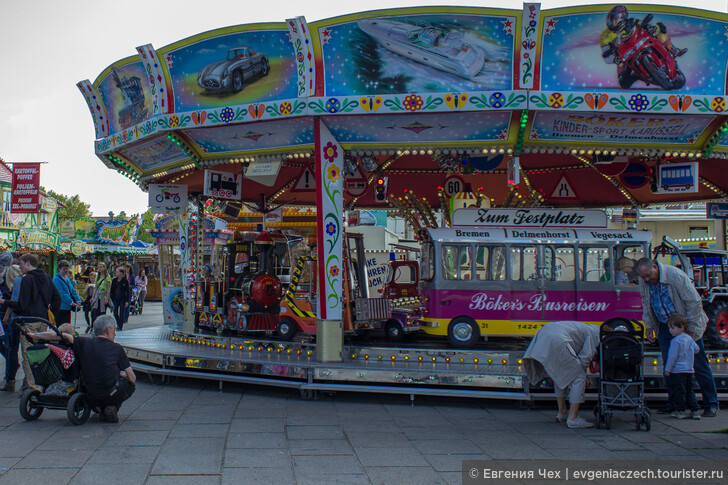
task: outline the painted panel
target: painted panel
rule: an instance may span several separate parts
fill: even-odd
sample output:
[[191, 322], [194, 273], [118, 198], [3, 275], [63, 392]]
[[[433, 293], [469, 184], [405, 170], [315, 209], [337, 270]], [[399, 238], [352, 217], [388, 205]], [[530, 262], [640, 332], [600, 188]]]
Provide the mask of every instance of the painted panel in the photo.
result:
[[95, 84], [106, 108], [110, 134], [114, 134], [134, 126], [152, 117], [152, 94], [148, 76], [142, 61], [128, 63], [124, 65], [112, 66], [107, 75]]
[[291, 118], [284, 120], [269, 122], [262, 122], [186, 130], [185, 135], [192, 141], [199, 146], [203, 153], [208, 154], [261, 150], [281, 147], [307, 145], [313, 145], [313, 128], [310, 118]]
[[158, 136], [158, 137], [130, 146], [125, 147], [119, 150], [122, 155], [132, 161], [144, 171], [154, 170], [179, 162], [188, 158], [188, 157], [181, 147], [165, 136]]
[[[621, 5], [591, 7], [577, 7], [542, 13], [542, 33], [540, 63], [540, 88], [545, 91], [591, 90], [633, 90], [662, 92], [673, 90], [693, 94], [725, 94], [726, 62], [728, 58], [728, 46], [725, 22], [714, 19], [704, 17], [708, 12], [680, 8], [640, 6], [626, 10], [627, 21], [614, 33], [607, 28], [608, 13], [613, 8], [627, 8]], [[635, 75], [638, 68], [647, 69], [647, 63], [668, 68], [676, 63], [681, 75], [673, 70], [666, 78], [667, 86], [662, 88], [655, 74], [647, 78], [652, 81], [649, 85]], [[647, 16], [651, 16], [648, 23], [641, 24]]]
[[338, 141], [343, 144], [354, 143], [410, 143], [468, 141], [507, 141], [512, 111], [473, 113], [424, 114], [361, 116], [330, 116], [326, 118], [327, 125]]
[[141, 58], [150, 84], [151, 100], [151, 111], [153, 116], [168, 112], [169, 107], [168, 98], [169, 94], [168, 89], [169, 82], [162, 67], [162, 62], [157, 53], [151, 44], [141, 46], [136, 48]]
[[343, 302], [342, 279], [345, 261], [342, 254], [344, 232], [343, 227], [343, 174], [342, 169], [345, 152], [320, 118], [314, 119], [316, 135], [316, 171], [318, 175], [317, 183], [320, 188], [317, 192], [317, 241], [319, 281], [322, 287], [322, 296], [319, 300], [319, 311], [318, 315], [320, 319], [341, 319]]
[[77, 86], [86, 101], [92, 116], [94, 124], [96, 139], [99, 139], [105, 137], [109, 134], [109, 127], [106, 113], [106, 109], [99, 93], [89, 80], [85, 80], [77, 83]]
[[529, 138], [534, 141], [543, 140], [553, 140], [573, 142], [593, 141], [625, 144], [651, 144], [660, 143], [689, 145], [696, 143], [703, 132], [714, 119], [714, 116], [700, 115], [683, 116], [675, 115], [604, 114], [556, 112], [542, 112], [535, 112]]
[[304, 17], [300, 16], [299, 17], [288, 19], [286, 21], [295, 53], [295, 58], [297, 66], [298, 86], [298, 95], [301, 97], [313, 96], [315, 88], [315, 65], [313, 51], [313, 43], [311, 39], [311, 33]]
[[392, 15], [384, 17], [360, 17], [355, 20], [326, 25], [321, 22], [316, 25], [320, 52], [323, 57], [325, 92], [327, 96], [408, 93], [447, 92], [451, 90], [475, 91], [500, 89], [507, 90], [513, 89], [513, 54], [517, 17], [502, 15], [473, 15], [454, 13], [458, 8], [451, 8], [448, 13], [429, 13], [413, 15]]
[[[243, 104], [255, 101], [264, 101], [298, 97], [298, 79], [295, 59], [287, 28], [272, 30], [252, 30], [256, 26], [246, 26], [216, 31], [199, 36], [191, 43], [178, 47], [180, 43], [161, 49], [171, 78], [174, 95], [174, 111], [181, 112]], [[241, 28], [252, 29], [245, 31], [229, 31]]]

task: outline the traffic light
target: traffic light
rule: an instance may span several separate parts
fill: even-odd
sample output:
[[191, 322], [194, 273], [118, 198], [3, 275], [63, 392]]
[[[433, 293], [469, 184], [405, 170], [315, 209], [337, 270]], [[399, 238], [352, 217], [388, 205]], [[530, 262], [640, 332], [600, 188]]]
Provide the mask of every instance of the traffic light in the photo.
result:
[[374, 198], [376, 202], [386, 202], [387, 197], [388, 193], [388, 177], [379, 177], [376, 181]]

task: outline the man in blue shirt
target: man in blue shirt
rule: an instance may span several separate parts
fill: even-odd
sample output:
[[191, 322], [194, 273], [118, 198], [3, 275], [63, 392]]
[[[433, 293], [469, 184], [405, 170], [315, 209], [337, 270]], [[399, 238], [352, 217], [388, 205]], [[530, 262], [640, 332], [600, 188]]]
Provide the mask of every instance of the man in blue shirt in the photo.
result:
[[61, 307], [55, 315], [56, 325], [59, 325], [71, 322], [71, 310], [76, 311], [82, 307], [82, 301], [70, 278], [70, 263], [66, 260], [60, 260], [57, 266], [58, 272], [53, 279], [53, 282], [61, 296]]

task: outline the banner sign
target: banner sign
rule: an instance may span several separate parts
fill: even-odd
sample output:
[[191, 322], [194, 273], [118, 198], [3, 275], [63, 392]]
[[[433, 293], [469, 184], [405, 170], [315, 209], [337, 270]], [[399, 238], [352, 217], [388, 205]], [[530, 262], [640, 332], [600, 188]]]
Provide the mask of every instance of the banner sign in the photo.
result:
[[109, 244], [124, 244], [128, 245], [135, 241], [137, 232], [139, 225], [139, 220], [135, 218], [129, 220], [97, 221], [97, 240]]
[[13, 163], [11, 207], [10, 213], [39, 213], [39, 208], [40, 194], [39, 190], [40, 180], [40, 163]]
[[607, 217], [605, 212], [600, 210], [537, 209], [501, 209], [479, 208], [462, 208], [454, 211], [452, 221], [452, 226], [477, 226], [500, 227], [507, 226], [553, 228], [559, 227], [570, 228], [607, 228]]
[[671, 164], [662, 165], [658, 166], [658, 189], [657, 193], [697, 193], [699, 184], [698, 175], [698, 162], [687, 162], [689, 163]]
[[241, 195], [242, 175], [224, 171], [205, 170], [203, 195], [220, 199], [241, 200]]
[[38, 229], [34, 229], [20, 228], [17, 241], [17, 249], [29, 249], [33, 250], [48, 249], [58, 251], [60, 248], [60, 234]]
[[529, 136], [529, 140], [552, 140], [588, 142], [603, 142], [635, 144], [648, 144], [665, 143], [691, 145], [695, 142], [713, 120], [714, 116], [697, 115], [685, 116], [657, 114], [644, 115], [632, 114], [594, 114], [545, 111], [536, 113]]
[[149, 205], [153, 214], [177, 214], [186, 210], [188, 202], [188, 187], [185, 185], [161, 184], [150, 184], [148, 189], [149, 197]]

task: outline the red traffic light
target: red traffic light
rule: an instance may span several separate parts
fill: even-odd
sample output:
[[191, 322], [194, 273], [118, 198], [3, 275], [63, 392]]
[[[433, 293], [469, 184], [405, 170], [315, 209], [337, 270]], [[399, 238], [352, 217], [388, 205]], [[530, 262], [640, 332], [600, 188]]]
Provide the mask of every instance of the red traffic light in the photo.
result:
[[378, 178], [377, 181], [377, 185], [383, 185], [384, 183], [384, 179], [382, 178]]

